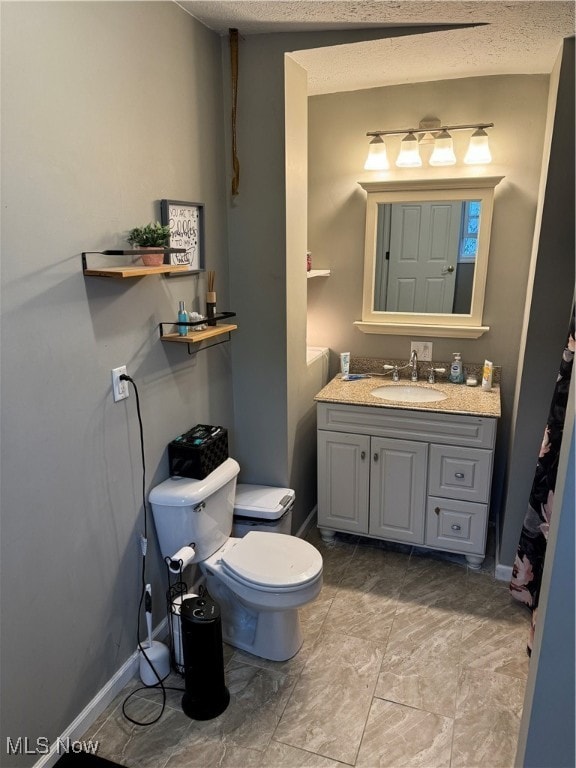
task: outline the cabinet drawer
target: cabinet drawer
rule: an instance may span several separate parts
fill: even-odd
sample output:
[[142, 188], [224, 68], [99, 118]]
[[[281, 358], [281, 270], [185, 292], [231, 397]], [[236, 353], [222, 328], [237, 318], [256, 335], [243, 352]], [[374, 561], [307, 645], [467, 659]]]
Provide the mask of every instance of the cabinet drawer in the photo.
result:
[[487, 504], [482, 504], [438, 498], [430, 496], [428, 500], [426, 516], [426, 545], [439, 549], [466, 554], [484, 555], [487, 526], [488, 510]]
[[494, 447], [496, 431], [496, 419], [492, 418], [457, 414], [414, 411], [389, 408], [345, 405], [335, 403], [319, 402], [317, 409], [317, 424], [319, 429], [338, 431], [390, 438], [417, 440], [423, 442], [474, 447], [490, 449]]
[[432, 495], [483, 503], [488, 503], [492, 463], [492, 452], [488, 450], [465, 448], [457, 446], [431, 445], [429, 455], [428, 493]]

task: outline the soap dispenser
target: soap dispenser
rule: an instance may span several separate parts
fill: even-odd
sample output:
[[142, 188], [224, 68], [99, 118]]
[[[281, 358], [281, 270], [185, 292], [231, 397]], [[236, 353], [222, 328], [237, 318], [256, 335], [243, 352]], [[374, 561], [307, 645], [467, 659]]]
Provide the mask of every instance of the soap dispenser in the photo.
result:
[[463, 383], [464, 379], [462, 361], [461, 357], [461, 353], [453, 353], [453, 359], [450, 370], [449, 379], [452, 383], [459, 384]]

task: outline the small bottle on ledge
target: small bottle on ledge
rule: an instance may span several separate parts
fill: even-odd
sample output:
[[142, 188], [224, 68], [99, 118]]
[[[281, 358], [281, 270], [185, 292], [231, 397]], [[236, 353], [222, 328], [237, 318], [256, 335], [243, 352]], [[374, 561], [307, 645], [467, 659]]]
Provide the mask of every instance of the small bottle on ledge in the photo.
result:
[[[179, 323], [188, 323], [188, 315], [185, 309], [185, 305], [184, 301], [179, 301], [178, 319]], [[178, 324], [178, 334], [181, 336], [186, 336], [188, 332], [188, 326]]]

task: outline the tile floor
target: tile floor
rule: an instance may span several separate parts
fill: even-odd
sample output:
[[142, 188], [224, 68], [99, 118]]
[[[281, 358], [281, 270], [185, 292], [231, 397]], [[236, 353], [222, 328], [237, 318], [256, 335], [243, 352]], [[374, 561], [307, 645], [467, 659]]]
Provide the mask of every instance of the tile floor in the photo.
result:
[[[307, 538], [321, 550], [324, 560], [324, 586], [318, 599], [301, 612], [305, 639], [301, 652], [288, 662], [269, 662], [225, 646], [226, 680], [232, 702], [220, 717], [204, 722], [189, 720], [180, 709], [181, 693], [168, 690], [166, 709], [157, 723], [147, 727], [132, 724], [122, 716], [122, 702], [140, 683], [135, 680], [105, 711], [85, 736], [99, 741], [98, 754], [126, 766], [142, 768], [332, 768], [349, 765], [359, 768], [513, 768], [528, 662], [525, 649], [529, 622], [528, 610], [510, 598], [506, 584], [492, 579], [493, 558], [488, 557], [481, 572], [470, 571], [462, 558], [339, 534], [334, 545], [323, 544], [314, 528]], [[136, 720], [153, 719], [159, 711], [160, 693], [142, 689], [128, 701], [126, 712]], [[169, 683], [181, 687], [181, 678], [172, 676]]]

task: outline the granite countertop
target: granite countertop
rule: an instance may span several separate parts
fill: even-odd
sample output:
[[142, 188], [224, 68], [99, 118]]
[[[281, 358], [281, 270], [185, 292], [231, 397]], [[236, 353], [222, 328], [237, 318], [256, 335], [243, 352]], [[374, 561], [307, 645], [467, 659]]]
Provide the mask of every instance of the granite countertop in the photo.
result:
[[[315, 397], [316, 402], [327, 402], [353, 405], [400, 409], [415, 411], [429, 411], [439, 413], [450, 413], [499, 418], [501, 414], [500, 397], [500, 387], [496, 382], [490, 391], [481, 390], [480, 381], [477, 386], [471, 387], [464, 384], [453, 384], [440, 377], [435, 384], [428, 384], [424, 375], [415, 386], [440, 390], [448, 396], [445, 400], [430, 402], [408, 402], [383, 400], [371, 394], [372, 390], [380, 386], [404, 386], [413, 384], [404, 370], [404, 377], [398, 382], [393, 382], [390, 375], [374, 375], [369, 378], [350, 381], [344, 381], [338, 373]], [[351, 364], [351, 373], [360, 373], [365, 366]]]

